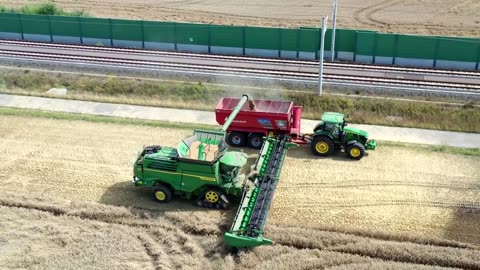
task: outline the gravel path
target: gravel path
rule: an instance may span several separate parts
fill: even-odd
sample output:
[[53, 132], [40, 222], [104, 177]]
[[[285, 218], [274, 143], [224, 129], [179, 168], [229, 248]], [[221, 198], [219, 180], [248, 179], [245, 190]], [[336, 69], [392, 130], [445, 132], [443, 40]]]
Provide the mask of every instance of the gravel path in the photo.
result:
[[[35, 109], [64, 112], [110, 116], [166, 121], [185, 123], [192, 123], [212, 125], [216, 125], [215, 117], [213, 112], [164, 108], [143, 106], [116, 104], [82, 101], [35, 97], [21, 96], [0, 94], [0, 106], [31, 109]], [[408, 128], [392, 127], [369, 125], [351, 125], [368, 131], [371, 137], [378, 140], [425, 144], [438, 145], [443, 145], [468, 148], [480, 148], [480, 134], [476, 133], [467, 133]], [[302, 132], [306, 133], [310, 133], [317, 122], [316, 120], [310, 120], [302, 119]]]

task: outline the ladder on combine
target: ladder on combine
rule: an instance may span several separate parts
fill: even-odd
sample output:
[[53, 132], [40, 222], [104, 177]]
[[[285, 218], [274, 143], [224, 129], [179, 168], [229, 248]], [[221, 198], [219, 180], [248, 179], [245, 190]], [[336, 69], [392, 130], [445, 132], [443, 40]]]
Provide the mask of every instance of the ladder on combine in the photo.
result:
[[224, 237], [225, 241], [229, 246], [236, 247], [253, 247], [273, 243], [271, 240], [263, 237], [263, 231], [270, 208], [273, 197], [280, 175], [285, 156], [288, 149], [297, 145], [289, 142], [289, 138], [283, 136], [275, 138], [266, 138], [263, 145], [258, 158], [252, 168], [252, 174], [245, 179], [244, 190], [238, 211], [235, 217], [234, 222], [229, 232], [225, 233]]

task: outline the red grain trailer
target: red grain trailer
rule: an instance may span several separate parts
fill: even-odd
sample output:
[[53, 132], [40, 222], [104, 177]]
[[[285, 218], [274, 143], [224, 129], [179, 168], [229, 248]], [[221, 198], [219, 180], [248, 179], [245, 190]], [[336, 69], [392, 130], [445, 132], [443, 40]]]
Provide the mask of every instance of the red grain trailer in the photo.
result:
[[[302, 110], [301, 106], [296, 106], [290, 101], [255, 100], [253, 109], [248, 103], [243, 106], [241, 110], [231, 124], [227, 131], [227, 141], [230, 145], [238, 147], [247, 146], [256, 149], [261, 148], [264, 136], [285, 134], [291, 136], [292, 140], [297, 143], [308, 143], [305, 137], [300, 134], [300, 127]], [[222, 126], [225, 121], [239, 101], [239, 98], [227, 98], [225, 97], [220, 100], [215, 109], [216, 121]]]

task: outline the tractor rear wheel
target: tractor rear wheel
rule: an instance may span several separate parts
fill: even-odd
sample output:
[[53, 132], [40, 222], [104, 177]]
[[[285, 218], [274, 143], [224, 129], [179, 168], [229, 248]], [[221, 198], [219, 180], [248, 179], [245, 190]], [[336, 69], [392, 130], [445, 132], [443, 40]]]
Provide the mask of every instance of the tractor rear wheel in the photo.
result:
[[246, 134], [241, 132], [230, 132], [227, 139], [228, 144], [235, 147], [242, 147], [246, 145]]
[[153, 189], [153, 194], [152, 194], [155, 201], [162, 203], [167, 203], [171, 200], [172, 194], [170, 190], [170, 189], [163, 185], [155, 185]]
[[263, 143], [263, 135], [258, 133], [251, 133], [248, 137], [248, 146], [253, 149], [259, 149], [262, 147]]
[[345, 152], [348, 158], [356, 160], [360, 160], [365, 154], [365, 148], [362, 144], [358, 142], [353, 142], [355, 143], [348, 144], [345, 150]]
[[334, 151], [335, 146], [332, 139], [326, 136], [318, 136], [314, 137], [311, 143], [311, 149], [314, 154], [318, 156], [327, 156], [331, 155]]

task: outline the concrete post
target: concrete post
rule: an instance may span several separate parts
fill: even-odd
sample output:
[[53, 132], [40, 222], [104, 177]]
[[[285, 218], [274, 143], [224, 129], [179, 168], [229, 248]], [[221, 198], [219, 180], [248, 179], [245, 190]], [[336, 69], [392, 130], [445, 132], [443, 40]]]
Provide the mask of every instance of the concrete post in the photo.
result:
[[322, 95], [323, 87], [323, 71], [324, 51], [324, 44], [325, 36], [327, 25], [328, 16], [324, 16], [322, 19], [321, 40], [320, 50], [319, 63], [319, 74], [318, 93], [320, 97]]

